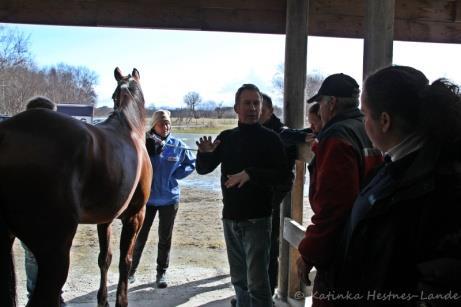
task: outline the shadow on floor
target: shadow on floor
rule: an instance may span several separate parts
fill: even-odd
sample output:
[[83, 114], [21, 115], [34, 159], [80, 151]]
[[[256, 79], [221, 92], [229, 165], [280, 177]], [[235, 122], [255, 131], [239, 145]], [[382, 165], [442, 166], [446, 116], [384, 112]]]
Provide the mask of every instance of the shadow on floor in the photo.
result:
[[[201, 306], [214, 307], [230, 305], [230, 298], [234, 295], [229, 279], [229, 275], [225, 274], [172, 286], [164, 289], [155, 288], [154, 283], [149, 283], [136, 285], [129, 287], [129, 307], [158, 306], [166, 307], [181, 306]], [[97, 290], [75, 298], [66, 302], [69, 307], [77, 307], [95, 306], [97, 303]], [[117, 285], [110, 285], [108, 288], [109, 304], [114, 306]]]

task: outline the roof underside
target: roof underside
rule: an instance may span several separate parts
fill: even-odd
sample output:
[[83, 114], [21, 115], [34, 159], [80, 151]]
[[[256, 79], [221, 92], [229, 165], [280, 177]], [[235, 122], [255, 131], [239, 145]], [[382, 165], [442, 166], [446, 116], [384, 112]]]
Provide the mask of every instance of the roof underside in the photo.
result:
[[[0, 4], [0, 22], [58, 25], [120, 27], [218, 31], [285, 34], [286, 0], [67, 0], [63, 1], [49, 0], [2, 0]], [[461, 0], [396, 0], [394, 40], [452, 43], [461, 43]], [[308, 30], [309, 35], [354, 38], [363, 38], [364, 22], [365, 0], [356, 1], [350, 0], [310, 0], [310, 9]]]

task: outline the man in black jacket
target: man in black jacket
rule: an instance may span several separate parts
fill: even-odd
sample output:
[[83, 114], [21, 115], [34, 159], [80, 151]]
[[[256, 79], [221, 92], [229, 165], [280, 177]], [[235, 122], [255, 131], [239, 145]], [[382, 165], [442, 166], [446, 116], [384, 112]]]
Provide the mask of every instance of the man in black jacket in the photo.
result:
[[236, 292], [237, 306], [271, 306], [272, 302], [268, 274], [268, 268], [270, 244], [272, 203], [273, 191], [276, 186], [286, 185], [290, 178], [290, 173], [287, 166], [287, 160], [283, 145], [278, 135], [274, 132], [260, 125], [259, 120], [261, 111], [262, 97], [258, 88], [251, 84], [245, 84], [236, 92], [234, 109], [238, 116], [238, 127], [221, 132], [213, 143], [210, 137], [202, 137], [197, 143], [199, 150], [197, 157], [197, 173], [206, 174], [212, 171], [221, 163], [221, 185], [223, 196], [223, 224], [232, 284]]
[[272, 222], [271, 243], [269, 267], [269, 277], [272, 296], [275, 292], [275, 288], [277, 287], [278, 271], [279, 241], [280, 233], [280, 207], [281, 203], [287, 194], [291, 189], [294, 176], [293, 172], [295, 161], [297, 157], [297, 144], [305, 143], [312, 140], [314, 136], [313, 132], [310, 128], [304, 129], [291, 129], [284, 125], [280, 119], [275, 115], [271, 97], [264, 93], [262, 93], [263, 100], [261, 116], [259, 122], [265, 127], [274, 131], [279, 134], [284, 145], [287, 156], [288, 168], [291, 175], [291, 179], [288, 185], [276, 187], [274, 191], [272, 202]]

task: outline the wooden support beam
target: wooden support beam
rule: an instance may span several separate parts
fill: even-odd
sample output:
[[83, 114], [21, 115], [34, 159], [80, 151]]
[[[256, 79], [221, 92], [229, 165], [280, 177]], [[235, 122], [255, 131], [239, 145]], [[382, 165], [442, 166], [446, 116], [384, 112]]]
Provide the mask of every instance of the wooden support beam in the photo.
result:
[[[292, 204], [291, 217], [295, 222], [302, 223], [303, 211], [304, 188], [305, 176], [306, 164], [302, 161], [296, 159], [295, 166], [295, 177], [292, 192]], [[289, 257], [290, 269], [289, 274], [288, 293], [289, 297], [295, 298], [299, 296], [299, 293], [302, 293], [301, 282], [298, 276], [296, 263], [299, 253], [297, 249], [297, 245], [290, 248], [290, 259]]]
[[394, 31], [394, 22], [395, 0], [382, 0], [378, 1], [374, 0], [367, 0], [366, 4], [364, 49], [363, 72], [363, 80], [370, 74], [381, 68], [392, 65]]
[[307, 27], [308, 21], [308, 6], [309, 0], [287, 0], [286, 36], [285, 45], [285, 56], [284, 87], [284, 123], [291, 128], [302, 128], [304, 124], [304, 108], [305, 104], [304, 97], [306, 79], [307, 51], [307, 43], [308, 31]]
[[[304, 110], [305, 102], [304, 96], [306, 79], [307, 63], [307, 46], [308, 28], [309, 0], [287, 0], [286, 19], [285, 62], [284, 83], [284, 121], [286, 125], [292, 128], [302, 128], [304, 124]], [[285, 241], [281, 240], [280, 262], [278, 295], [285, 302], [289, 294], [295, 290], [289, 288], [291, 283], [290, 268], [294, 267], [292, 260], [293, 251]], [[284, 207], [282, 211], [285, 215], [290, 211], [289, 216], [298, 215], [300, 210], [302, 218], [302, 207], [296, 199], [302, 198], [302, 186], [298, 188], [295, 178], [294, 188], [291, 194], [292, 201], [291, 205], [284, 201]], [[286, 207], [291, 206], [291, 211]]]
[[[289, 259], [290, 255], [290, 243], [284, 239], [280, 239], [279, 260], [279, 267], [278, 282], [277, 295], [281, 300], [286, 302], [288, 298], [288, 290], [289, 270], [290, 263]], [[288, 193], [283, 202], [282, 207], [280, 219], [280, 238], [284, 238], [285, 219], [291, 220], [291, 193]]]
[[461, 0], [456, 0], [455, 7], [455, 15], [454, 22], [459, 22], [457, 23], [461, 22]]

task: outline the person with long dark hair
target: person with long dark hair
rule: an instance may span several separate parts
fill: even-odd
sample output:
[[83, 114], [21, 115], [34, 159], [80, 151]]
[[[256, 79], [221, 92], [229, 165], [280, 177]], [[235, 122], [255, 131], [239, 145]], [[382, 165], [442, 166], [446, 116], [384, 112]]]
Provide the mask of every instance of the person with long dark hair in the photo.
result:
[[344, 301], [339, 305], [370, 306], [388, 305], [431, 306], [460, 306], [461, 302], [461, 101], [459, 87], [443, 79], [436, 80], [431, 84], [422, 72], [411, 67], [401, 66], [392, 66], [380, 70], [366, 79], [361, 100], [361, 108], [365, 115], [364, 123], [366, 131], [375, 146], [385, 153], [385, 162], [367, 186], [362, 189], [354, 204], [344, 237], [344, 252], [341, 256], [336, 283], [337, 297]]

